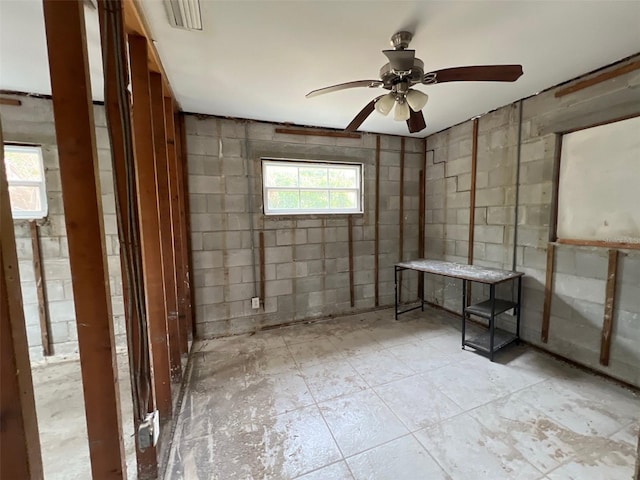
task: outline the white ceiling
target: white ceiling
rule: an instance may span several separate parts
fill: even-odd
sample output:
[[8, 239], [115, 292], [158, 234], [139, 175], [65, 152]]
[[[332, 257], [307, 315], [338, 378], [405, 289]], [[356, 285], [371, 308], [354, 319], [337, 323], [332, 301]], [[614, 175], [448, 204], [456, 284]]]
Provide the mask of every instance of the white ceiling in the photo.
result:
[[[343, 129], [360, 109], [380, 91], [356, 88], [308, 99], [304, 95], [314, 89], [346, 81], [377, 78], [379, 68], [387, 61], [380, 51], [389, 47], [389, 36], [406, 26], [416, 32], [411, 46], [425, 63], [425, 71], [464, 65], [522, 63], [525, 74], [515, 83], [454, 83], [417, 87], [431, 96], [424, 111], [428, 128], [416, 136], [432, 133], [633, 54], [640, 50], [640, 1], [433, 1], [411, 2], [389, 1], [223, 1], [201, 0], [204, 31], [195, 33], [170, 27], [162, 0], [141, 0], [141, 4], [172, 87], [183, 111]], [[0, 0], [0, 88], [46, 94], [50, 93], [41, 0]], [[102, 99], [99, 38], [96, 12], [87, 9], [87, 27], [94, 99]], [[365, 131], [407, 135], [406, 125], [374, 112], [360, 128]]]

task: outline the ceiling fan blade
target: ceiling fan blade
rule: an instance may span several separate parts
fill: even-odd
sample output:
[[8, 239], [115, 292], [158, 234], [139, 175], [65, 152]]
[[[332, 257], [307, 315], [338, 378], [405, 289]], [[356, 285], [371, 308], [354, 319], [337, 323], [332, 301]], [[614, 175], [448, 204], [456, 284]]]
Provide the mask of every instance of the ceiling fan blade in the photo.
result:
[[485, 65], [483, 66], [472, 66], [448, 68], [431, 72], [425, 74], [423, 82], [427, 84], [438, 83], [461, 81], [483, 81], [506, 82], [514, 82], [523, 74], [522, 65]]
[[411, 70], [414, 65], [415, 54], [415, 50], [403, 49], [405, 50], [383, 50], [382, 53], [389, 59], [390, 69], [397, 71], [406, 71]]
[[426, 127], [424, 116], [421, 110], [416, 112], [410, 109], [410, 118], [406, 122], [410, 133], [414, 133], [418, 132], [422, 130]]
[[359, 81], [355, 81], [343, 83], [327, 87], [322, 88], [309, 92], [306, 96], [306, 98], [310, 98], [316, 96], [324, 94], [351, 88], [365, 87], [372, 88], [376, 88], [381, 86], [384, 84], [378, 80], [361, 80]]
[[370, 102], [359, 112], [345, 129], [345, 131], [350, 132], [355, 132], [374, 110], [376, 101], [383, 96], [378, 96]]

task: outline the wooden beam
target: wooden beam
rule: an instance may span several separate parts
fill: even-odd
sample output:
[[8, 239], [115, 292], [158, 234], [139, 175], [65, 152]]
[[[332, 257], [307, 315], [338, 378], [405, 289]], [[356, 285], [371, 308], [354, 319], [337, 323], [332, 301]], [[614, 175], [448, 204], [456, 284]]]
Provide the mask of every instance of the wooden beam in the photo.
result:
[[570, 86], [560, 89], [555, 92], [555, 97], [558, 98], [584, 89], [603, 82], [620, 76], [627, 73], [640, 69], [640, 61], [635, 61], [615, 69], [578, 82]]
[[375, 306], [379, 307], [379, 233], [380, 195], [380, 135], [376, 135], [376, 142], [375, 165], [375, 222], [374, 263], [374, 288]]
[[41, 336], [41, 342], [44, 356], [50, 356], [52, 353], [49, 338], [49, 323], [45, 284], [43, 277], [43, 271], [41, 262], [40, 243], [37, 224], [34, 219], [29, 222], [32, 247], [32, 260], [34, 272], [38, 303], [38, 311]]
[[264, 233], [262, 230], [259, 234], [259, 251], [260, 273], [260, 297], [264, 307], [266, 300], [266, 269], [265, 250], [265, 246]]
[[[405, 153], [405, 138], [401, 137], [400, 162], [400, 174], [399, 197], [399, 261], [402, 262], [404, 255], [404, 175]], [[398, 301], [402, 303], [402, 282], [403, 278], [402, 271], [398, 272]]]
[[[41, 452], [24, 314], [14, 231], [4, 159], [4, 149], [0, 148], [0, 382], [0, 407], [1, 417], [0, 440], [0, 478], [41, 480], [43, 476]], [[2, 129], [0, 124], [0, 146], [3, 145]]]
[[579, 246], [607, 248], [629, 249], [634, 250], [640, 250], [640, 243], [620, 242], [613, 242], [590, 240], [568, 239], [557, 239], [556, 242], [560, 244]]
[[182, 377], [180, 332], [178, 315], [175, 271], [174, 246], [171, 221], [171, 209], [168, 170], [168, 161], [163, 89], [161, 74], [150, 72], [150, 87], [153, 127], [153, 133], [155, 156], [155, 179], [157, 194], [157, 207], [159, 225], [164, 298], [166, 315], [169, 346], [170, 373], [172, 382], [180, 382]]
[[91, 89], [86, 39], [83, 3], [73, 0], [44, 0], [44, 14], [60, 174], [67, 235], [82, 377], [92, 477], [96, 479], [126, 479], [126, 466], [123, 447], [116, 356], [106, 255]]
[[557, 239], [558, 203], [559, 193], [560, 164], [562, 152], [562, 144], [563, 138], [561, 134], [555, 134], [554, 156], [552, 188], [551, 215], [549, 233], [549, 242], [555, 242]]
[[276, 128], [274, 133], [281, 134], [301, 135], [308, 136], [335, 137], [336, 138], [346, 138], [357, 139], [361, 138], [361, 134], [349, 132], [338, 132], [325, 130], [311, 129], [278, 128]]
[[[425, 172], [422, 168], [419, 172], [419, 218], [418, 255], [419, 259], [424, 257], [424, 237], [425, 229], [424, 231], [425, 217]], [[422, 298], [422, 293], [424, 289], [424, 275], [420, 274], [418, 277], [418, 294], [419, 298]]]
[[20, 100], [12, 98], [7, 98], [1, 97], [0, 100], [0, 105], [19, 106], [23, 105], [22, 104]]
[[610, 249], [608, 257], [608, 266], [604, 312], [604, 318], [601, 338], [600, 365], [609, 366], [611, 339], [613, 325], [615, 302], [616, 288], [617, 270], [619, 253], [618, 250]]
[[155, 174], [154, 143], [147, 52], [146, 38], [129, 34], [128, 38], [131, 67], [131, 79], [133, 102], [133, 132], [136, 169], [136, 186], [138, 199], [142, 262], [146, 299], [147, 322], [151, 346], [153, 381], [157, 406], [163, 423], [171, 417], [172, 413], [170, 370], [169, 363], [167, 321], [164, 299], [164, 293], [161, 258], [160, 230], [157, 206], [157, 192]]
[[355, 297], [354, 274], [354, 267], [353, 244], [353, 219], [350, 214], [348, 217], [348, 243], [349, 265], [349, 276], [350, 298], [350, 303], [351, 307], [355, 307]]
[[[479, 118], [474, 118], [472, 126], [472, 144], [471, 167], [470, 202], [468, 237], [468, 264], [472, 265], [474, 260], [474, 245], [475, 223], [476, 188], [477, 166], [478, 132]], [[467, 282], [466, 301], [468, 306], [470, 306], [472, 290], [472, 282]]]
[[174, 282], [175, 284], [177, 321], [180, 334], [180, 349], [183, 354], [188, 353], [188, 331], [187, 331], [184, 312], [180, 300], [184, 286], [180, 280], [183, 275], [182, 263], [180, 260], [180, 254], [184, 240], [181, 235], [180, 223], [178, 173], [177, 155], [176, 148], [176, 132], [174, 114], [174, 103], [173, 99], [169, 97], [165, 97], [165, 116], [167, 141], [168, 175], [170, 196], [171, 231], [173, 242]]
[[544, 298], [543, 315], [541, 331], [541, 338], [542, 342], [547, 343], [548, 341], [551, 310], [551, 306], [553, 291], [553, 279], [555, 256], [555, 244], [549, 243], [547, 248], [546, 275], [544, 293]]

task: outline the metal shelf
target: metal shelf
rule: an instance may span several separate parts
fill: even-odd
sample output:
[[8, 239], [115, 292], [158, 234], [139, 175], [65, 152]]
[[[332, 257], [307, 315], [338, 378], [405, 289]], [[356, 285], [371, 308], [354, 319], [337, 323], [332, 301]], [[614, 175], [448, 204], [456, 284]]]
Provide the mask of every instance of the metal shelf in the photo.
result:
[[[491, 319], [492, 309], [492, 304], [491, 300], [487, 300], [478, 304], [469, 306], [465, 308], [465, 312], [471, 314], [479, 316], [487, 319]], [[495, 299], [495, 307], [494, 314], [497, 315], [514, 308], [518, 306], [516, 302], [498, 299]]]
[[[487, 354], [491, 354], [490, 345], [490, 332], [488, 331], [482, 334], [470, 339], [464, 341], [464, 345], [471, 347]], [[495, 329], [494, 334], [494, 345], [493, 350], [494, 352], [517, 340], [518, 337], [516, 335], [500, 329]]]

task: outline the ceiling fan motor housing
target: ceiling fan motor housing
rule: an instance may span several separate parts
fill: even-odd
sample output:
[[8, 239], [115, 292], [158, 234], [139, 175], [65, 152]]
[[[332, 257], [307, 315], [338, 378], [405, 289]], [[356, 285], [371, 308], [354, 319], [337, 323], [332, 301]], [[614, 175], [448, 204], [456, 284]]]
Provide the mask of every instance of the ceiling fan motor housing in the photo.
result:
[[408, 75], [398, 75], [391, 67], [390, 63], [387, 63], [381, 67], [379, 74], [380, 74], [380, 78], [383, 83], [383, 88], [390, 90], [397, 84], [406, 80], [409, 84], [409, 87], [417, 83], [421, 83], [424, 75], [424, 64], [420, 59], [414, 58], [413, 66], [412, 66]]

